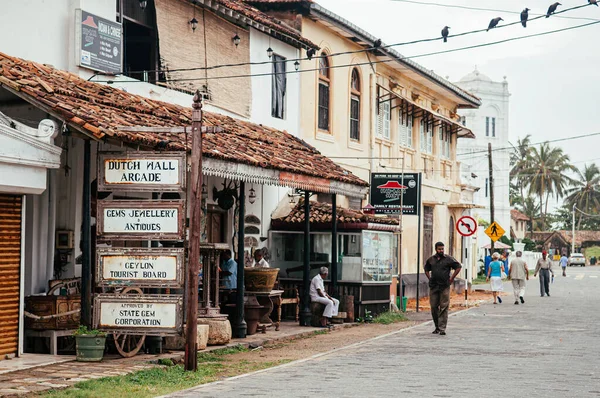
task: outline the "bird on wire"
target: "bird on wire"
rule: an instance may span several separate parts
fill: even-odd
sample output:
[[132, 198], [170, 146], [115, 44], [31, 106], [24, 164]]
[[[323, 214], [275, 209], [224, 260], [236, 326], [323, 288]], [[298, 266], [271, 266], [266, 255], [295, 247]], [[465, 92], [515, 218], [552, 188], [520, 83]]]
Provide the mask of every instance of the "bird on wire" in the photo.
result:
[[310, 48], [306, 51], [307, 57], [310, 61], [314, 55], [315, 55], [316, 51], [314, 48]]
[[596, 5], [598, 8], [598, 4], [597, 0], [588, 0], [588, 3], [591, 4]]
[[561, 3], [557, 2], [556, 2], [549, 6], [546, 16], [546, 18], [549, 18], [551, 14], [553, 14], [556, 10], [559, 5], [563, 5]]
[[523, 27], [527, 28], [528, 15], [528, 11], [530, 11], [530, 9], [529, 8], [525, 8], [521, 13], [520, 16], [521, 22]]
[[442, 29], [441, 33], [444, 42], [447, 42], [448, 34], [449, 36], [449, 31], [450, 27], [446, 26]]
[[504, 21], [503, 20], [501, 17], [497, 17], [497, 18], [492, 19], [489, 24], [487, 31], [496, 27], [500, 21]]
[[376, 48], [377, 48], [381, 47], [382, 43], [382, 40], [381, 39], [377, 39], [373, 44], [373, 47]]

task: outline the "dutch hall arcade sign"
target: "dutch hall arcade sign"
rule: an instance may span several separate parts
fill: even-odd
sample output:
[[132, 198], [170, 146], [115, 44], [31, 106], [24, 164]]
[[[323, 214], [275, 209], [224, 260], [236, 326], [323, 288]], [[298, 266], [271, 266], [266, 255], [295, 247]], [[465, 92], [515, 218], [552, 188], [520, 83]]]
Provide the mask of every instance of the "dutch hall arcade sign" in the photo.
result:
[[[181, 241], [185, 239], [185, 221], [186, 209], [184, 200], [127, 200], [97, 200], [97, 228], [98, 243], [96, 261], [96, 283], [99, 288], [115, 288], [114, 293], [96, 294], [94, 301], [94, 325], [102, 330], [120, 333], [158, 335], [181, 333], [182, 327], [183, 299], [182, 294], [139, 294], [143, 288], [165, 289], [170, 288], [182, 288], [184, 284], [183, 272], [185, 259], [184, 248], [141, 247], [135, 248], [112, 246], [112, 241], [138, 241], [143, 242], [154, 241]], [[149, 196], [150, 192], [179, 192], [181, 197], [185, 197], [186, 158], [184, 153], [156, 152], [136, 152], [132, 153], [101, 153], [98, 157], [98, 192], [139, 192], [138, 197]], [[122, 294], [124, 288], [129, 288], [130, 294]]]

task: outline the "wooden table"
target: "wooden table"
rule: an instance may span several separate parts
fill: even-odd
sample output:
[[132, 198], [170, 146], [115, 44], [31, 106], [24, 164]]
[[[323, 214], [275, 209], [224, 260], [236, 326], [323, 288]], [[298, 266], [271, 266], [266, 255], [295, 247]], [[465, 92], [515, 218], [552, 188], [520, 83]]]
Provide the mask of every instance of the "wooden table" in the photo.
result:
[[[281, 306], [283, 302], [282, 295], [285, 292], [282, 290], [273, 290], [270, 292], [244, 292], [245, 296], [254, 296], [260, 305], [265, 308], [261, 311], [261, 318], [259, 322], [262, 326], [263, 334], [268, 326], [275, 325], [275, 330], [279, 331], [281, 319]], [[269, 316], [275, 307], [277, 307], [277, 318], [274, 323]]]
[[58, 351], [58, 346], [57, 341], [58, 337], [72, 336], [76, 329], [56, 330], [39, 330], [25, 329], [25, 337], [33, 337], [48, 338], [50, 342], [50, 355], [57, 355]]

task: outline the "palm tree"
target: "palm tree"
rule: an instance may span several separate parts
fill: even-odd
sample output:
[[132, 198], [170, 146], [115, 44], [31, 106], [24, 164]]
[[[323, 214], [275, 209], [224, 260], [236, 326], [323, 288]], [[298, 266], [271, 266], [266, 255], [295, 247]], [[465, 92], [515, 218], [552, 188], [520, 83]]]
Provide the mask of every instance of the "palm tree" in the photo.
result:
[[[578, 208], [588, 213], [592, 213], [597, 214], [600, 209], [600, 169], [593, 163], [589, 165], [585, 165], [583, 170], [576, 169], [576, 177], [572, 182], [572, 187], [566, 190], [566, 201], [571, 209], [574, 204]], [[580, 212], [577, 224], [577, 229], [581, 229], [582, 215]]]
[[525, 203], [525, 199], [524, 190], [527, 185], [528, 180], [528, 176], [524, 175], [524, 171], [531, 167], [531, 135], [527, 134], [523, 139], [517, 139], [517, 145], [513, 147], [513, 151], [510, 155], [510, 163], [511, 165], [510, 178], [516, 180], [516, 187], [520, 193], [520, 202], [521, 204]]
[[528, 177], [529, 194], [534, 194], [538, 196], [540, 204], [540, 210], [541, 226], [543, 230], [546, 227], [545, 218], [547, 211], [549, 196], [554, 196], [557, 198], [564, 196], [567, 187], [573, 180], [566, 174], [577, 169], [570, 164], [570, 160], [569, 156], [565, 154], [561, 148], [555, 147], [551, 147], [547, 141], [540, 145], [539, 149], [535, 147], [531, 147], [530, 162], [529, 167], [522, 171], [521, 175]]
[[540, 225], [540, 221], [537, 217], [540, 211], [541, 205], [536, 201], [535, 197], [527, 196], [523, 204], [522, 203], [519, 210], [530, 218], [529, 229], [530, 233], [533, 233], [534, 230], [541, 230]]

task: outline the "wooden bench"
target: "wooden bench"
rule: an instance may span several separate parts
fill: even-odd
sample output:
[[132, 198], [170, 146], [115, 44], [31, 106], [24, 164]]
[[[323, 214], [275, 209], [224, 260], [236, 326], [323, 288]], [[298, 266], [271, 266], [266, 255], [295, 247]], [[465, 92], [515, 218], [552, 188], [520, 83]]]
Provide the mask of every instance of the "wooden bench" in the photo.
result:
[[[300, 298], [299, 293], [297, 287], [283, 289], [278, 281], [273, 289], [279, 290], [283, 290], [284, 292], [281, 298], [278, 308], [278, 319], [281, 320], [281, 306], [286, 305], [295, 305], [295, 321], [299, 323]], [[287, 297], [283, 297], [287, 294]]]
[[324, 317], [323, 314], [325, 307], [325, 305], [317, 302], [311, 302], [310, 308], [311, 310], [311, 326], [316, 327], [323, 327], [327, 325], [327, 318]]
[[34, 337], [49, 338], [49, 342], [50, 352], [51, 355], [57, 355], [58, 351], [58, 346], [57, 341], [58, 337], [72, 336], [75, 330], [76, 329], [56, 330], [35, 330], [25, 329], [25, 337]]

